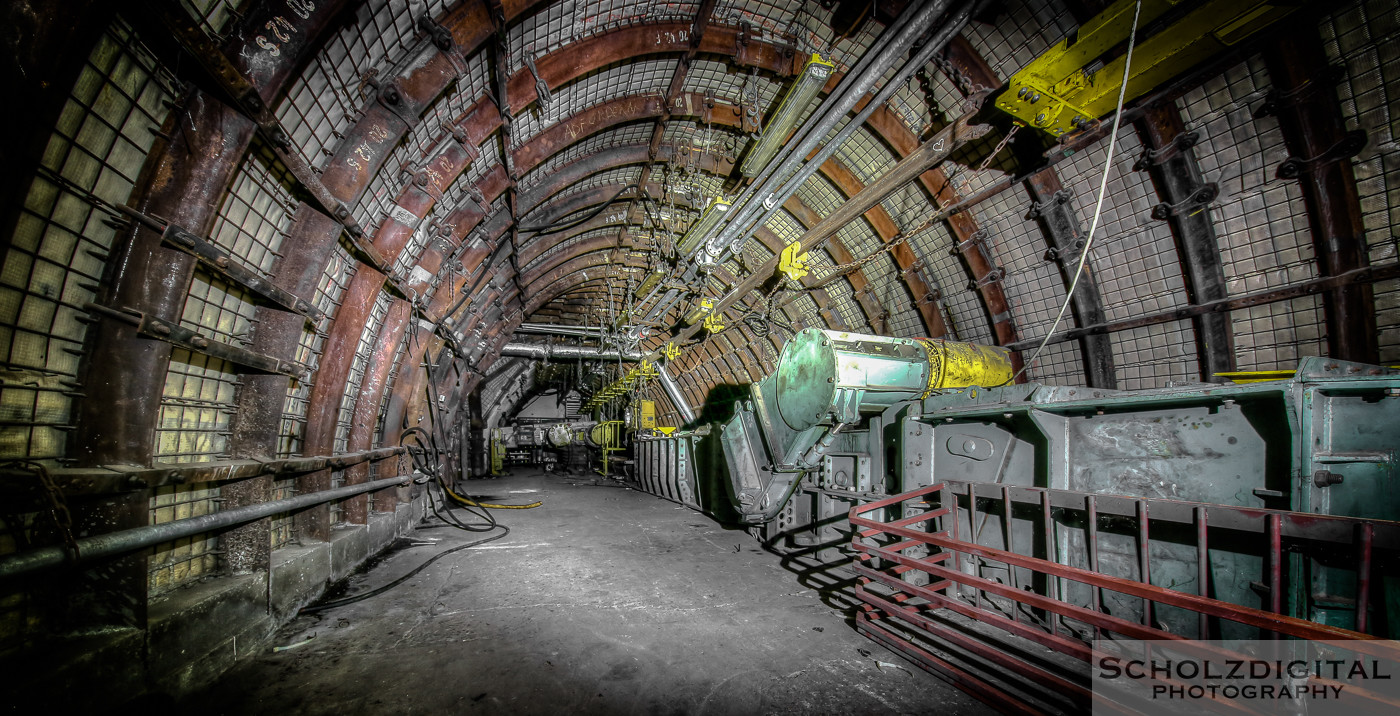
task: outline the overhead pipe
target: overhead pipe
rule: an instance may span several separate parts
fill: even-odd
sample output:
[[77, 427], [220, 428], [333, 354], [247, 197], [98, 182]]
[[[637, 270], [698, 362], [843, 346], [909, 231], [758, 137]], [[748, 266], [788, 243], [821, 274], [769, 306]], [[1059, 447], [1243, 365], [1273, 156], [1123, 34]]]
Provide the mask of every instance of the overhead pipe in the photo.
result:
[[66, 545], [56, 545], [4, 556], [0, 560], [0, 580], [66, 565], [114, 557], [175, 540], [243, 524], [267, 517], [398, 485], [405, 485], [416, 476], [392, 477], [266, 502], [229, 509], [206, 515], [154, 525], [150, 525], [95, 536], [80, 538], [75, 541], [76, 551], [70, 551]]
[[541, 360], [572, 360], [595, 359], [636, 361], [642, 360], [645, 356], [641, 352], [578, 346], [560, 346], [545, 344], [511, 342], [504, 345], [500, 353], [501, 357], [520, 357]]
[[539, 334], [586, 337], [595, 337], [600, 336], [602, 332], [600, 328], [584, 326], [571, 326], [525, 322], [515, 329], [515, 333]]
[[[866, 53], [870, 63], [861, 62], [813, 114], [819, 120], [801, 131], [802, 137], [780, 162], [775, 162], [762, 180], [745, 192], [749, 198], [709, 243], [711, 248], [728, 246], [738, 240], [752, 224], [765, 222], [792, 192], [841, 146], [848, 137], [919, 67], [923, 66], [941, 43], [932, 40], [919, 54], [925, 61], [916, 65], [912, 60], [880, 92], [832, 141], [826, 141], [826, 135], [848, 114], [895, 63], [908, 52], [945, 12], [950, 0], [937, 0], [906, 12], [891, 30], [895, 33], [887, 44], [874, 53]], [[806, 163], [811, 171], [799, 172], [800, 166], [814, 149], [819, 153]], [[765, 209], [761, 219], [754, 221], [754, 216]]]
[[[831, 140], [825, 141], [825, 135], [863, 97], [874, 83], [923, 33], [922, 28], [911, 37], [909, 32], [902, 33], [887, 49], [889, 62], [872, 78], [864, 79], [851, 89], [849, 97], [843, 96], [836, 114], [825, 116], [807, 135], [757, 193], [765, 198], [746, 207], [708, 244], [711, 254], [721, 253], [727, 246], [736, 251], [749, 234], [750, 227], [764, 225], [780, 210], [783, 203], [805, 183], [836, 150], [842, 147], [859, 127], [920, 69], [926, 66], [967, 24], [983, 0], [968, 0], [929, 40]], [[930, 24], [942, 15], [948, 0], [930, 3], [918, 17]], [[766, 209], [755, 221], [751, 218], [759, 205]], [[799, 169], [797, 165], [805, 159], [814, 149], [817, 153]], [[795, 175], [785, 178], [795, 170]]]
[[667, 396], [679, 412], [686, 424], [696, 421], [696, 416], [692, 407], [670, 375], [665, 365], [658, 365], [658, 380]]

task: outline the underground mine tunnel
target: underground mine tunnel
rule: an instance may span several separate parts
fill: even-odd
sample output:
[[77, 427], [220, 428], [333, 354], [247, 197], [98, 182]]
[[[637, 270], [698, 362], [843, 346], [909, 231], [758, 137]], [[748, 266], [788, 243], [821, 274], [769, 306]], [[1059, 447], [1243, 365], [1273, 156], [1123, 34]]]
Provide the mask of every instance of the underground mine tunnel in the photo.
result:
[[[2, 33], [10, 100], [0, 179], [0, 328], [7, 346], [0, 384], [0, 647], [10, 713], [1031, 713], [1147, 711], [1132, 689], [1178, 685], [1172, 678], [1113, 682], [1098, 660], [1161, 641], [1205, 659], [1282, 652], [1400, 663], [1400, 167], [1400, 11], [1393, 0], [257, 0], [5, 0]], [[1356, 714], [1400, 705], [1389, 686], [1317, 673], [1308, 682]], [[1207, 700], [1233, 713], [1268, 712], [1242, 694]]]

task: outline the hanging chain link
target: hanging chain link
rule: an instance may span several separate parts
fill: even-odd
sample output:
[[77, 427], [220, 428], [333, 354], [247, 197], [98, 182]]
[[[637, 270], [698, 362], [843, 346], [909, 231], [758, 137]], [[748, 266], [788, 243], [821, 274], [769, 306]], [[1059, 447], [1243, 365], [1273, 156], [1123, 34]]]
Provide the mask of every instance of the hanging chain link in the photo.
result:
[[997, 155], [1003, 150], [1019, 130], [1022, 125], [1015, 123], [993, 150], [983, 161], [976, 171], [980, 172], [986, 169]]
[[2, 464], [33, 472], [38, 476], [40, 485], [49, 504], [49, 512], [54, 526], [61, 536], [71, 553], [71, 557], [75, 560], [80, 556], [78, 546], [72, 530], [73, 522], [71, 514], [61, 491], [44, 465], [33, 460], [12, 460]]

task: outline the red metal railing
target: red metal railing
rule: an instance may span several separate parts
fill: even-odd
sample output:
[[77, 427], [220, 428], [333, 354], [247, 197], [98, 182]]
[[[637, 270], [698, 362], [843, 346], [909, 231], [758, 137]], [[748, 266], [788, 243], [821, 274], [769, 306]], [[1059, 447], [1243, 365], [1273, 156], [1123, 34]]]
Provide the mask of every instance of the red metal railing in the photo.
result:
[[[1292, 548], [1355, 546], [1357, 627], [1364, 630], [1376, 548], [1394, 551], [1400, 542], [1400, 527], [1396, 523], [1174, 501], [1086, 494], [1041, 488], [946, 482], [854, 507], [850, 512], [859, 581], [855, 594], [866, 604], [857, 617], [858, 629], [872, 639], [902, 653], [927, 670], [938, 673], [990, 705], [1010, 713], [1037, 712], [1039, 708], [1008, 694], [1006, 690], [934, 653], [925, 645], [965, 652], [1084, 710], [1092, 702], [1112, 706], [1090, 693], [1084, 673], [1021, 657], [1000, 637], [988, 639], [976, 629], [950, 629], [950, 614], [973, 620], [1086, 663], [1094, 653], [1088, 632], [1098, 639], [1109, 633], [1132, 639], [1184, 641], [1189, 637], [1163, 629], [1153, 618], [1156, 604], [1195, 612], [1199, 639], [1209, 639], [1212, 619], [1258, 628], [1265, 637], [1352, 642], [1351, 650], [1384, 659], [1400, 660], [1400, 648], [1375, 636], [1283, 614], [1285, 534]], [[1263, 571], [1260, 581], [1267, 594], [1268, 611], [1207, 597], [1211, 527], [1262, 537]], [[1194, 524], [1198, 593], [1194, 594], [1151, 584], [1151, 523]], [[1022, 518], [1033, 509], [1049, 555], [1068, 510], [1082, 513], [1087, 569], [1024, 554], [1017, 547], [1011, 527], [1014, 504]], [[1100, 572], [1098, 549], [1099, 516], [1105, 513], [1135, 521], [1137, 580]], [[977, 543], [978, 501], [999, 503], [1005, 550]], [[1142, 600], [1141, 623], [1108, 613], [1102, 602], [1104, 590]], [[1400, 701], [1349, 685], [1346, 696], [1367, 709], [1400, 709]], [[965, 569], [965, 563], [1006, 567], [1009, 584], [981, 576], [981, 569]], [[1086, 605], [1069, 602], [1070, 581], [1089, 587]], [[1214, 655], [1231, 654], [1210, 645], [1183, 644], [1187, 649]], [[960, 539], [959, 520], [965, 516], [971, 541]], [[1021, 584], [1018, 569], [1042, 578]], [[885, 522], [872, 517], [886, 512], [905, 515]], [[1227, 709], [1251, 714], [1245, 705], [1223, 702]]]

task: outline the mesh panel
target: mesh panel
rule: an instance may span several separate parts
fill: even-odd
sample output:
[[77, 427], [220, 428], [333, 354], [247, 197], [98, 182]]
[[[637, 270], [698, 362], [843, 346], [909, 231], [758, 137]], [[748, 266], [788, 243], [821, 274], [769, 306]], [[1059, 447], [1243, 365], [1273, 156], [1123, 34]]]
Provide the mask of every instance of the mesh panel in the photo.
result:
[[[1179, 102], [1187, 127], [1201, 130], [1202, 139], [1195, 151], [1203, 176], [1218, 183], [1221, 195], [1212, 211], [1220, 227], [1219, 240], [1228, 292], [1233, 296], [1284, 286], [1315, 277], [1317, 272], [1304, 203], [1298, 183], [1276, 180], [1275, 168], [1288, 155], [1275, 117], [1253, 119], [1250, 103], [1268, 91], [1268, 79], [1262, 62], [1257, 56], [1224, 72], [1183, 96]], [[1325, 330], [1309, 313], [1311, 301], [1296, 301], [1301, 313], [1295, 318], [1284, 309], [1289, 303], [1231, 312], [1240, 369], [1294, 368], [1294, 364], [1276, 362], [1325, 353]], [[1257, 354], [1249, 348], [1259, 346]]]
[[994, 342], [989, 322], [979, 294], [966, 288], [970, 278], [962, 261], [953, 251], [956, 241], [945, 223], [939, 223], [911, 237], [909, 242], [916, 256], [924, 262], [924, 272], [941, 291], [941, 310], [951, 338], [963, 341], [990, 344]]
[[[1363, 128], [1368, 132], [1373, 150], [1354, 159], [1353, 164], [1371, 264], [1394, 263], [1397, 259], [1397, 238], [1393, 228], [1400, 225], [1400, 144], [1396, 141], [1400, 134], [1400, 59], [1396, 49], [1400, 26], [1393, 1], [1375, 0], [1355, 3], [1322, 19], [1321, 30], [1329, 59], [1345, 66], [1345, 73], [1337, 89], [1347, 130]], [[1400, 279], [1374, 284], [1380, 361], [1389, 364], [1400, 362]]]
[[180, 4], [200, 29], [210, 38], [217, 41], [225, 36], [229, 20], [238, 16], [240, 2], [229, 0], [178, 0]]
[[[1006, 272], [1002, 285], [1015, 322], [1022, 336], [1040, 338], [1047, 333], [1066, 297], [1065, 281], [1057, 264], [1044, 259], [1046, 245], [1039, 227], [1025, 218], [1027, 199], [1019, 192], [1004, 192], [983, 204], [979, 216], [981, 227], [990, 234], [987, 244], [991, 250], [993, 262]], [[1072, 309], [1066, 311], [1057, 331], [1077, 326]]]
[[512, 136], [512, 149], [517, 148], [550, 127], [582, 109], [621, 97], [665, 93], [675, 68], [675, 61], [671, 59], [642, 59], [634, 62], [623, 62], [596, 71], [574, 82], [554, 90], [554, 100], [548, 111], [534, 110], [517, 115]]
[[1189, 319], [1162, 324], [1132, 329], [1111, 334], [1111, 342], [1117, 375], [1119, 389], [1137, 389], [1166, 387], [1170, 384], [1177, 385], [1199, 381], [1200, 374], [1194, 346], [1194, 329]]
[[[355, 261], [343, 245], [337, 245], [317, 286], [314, 303], [326, 315], [312, 328], [303, 328], [295, 360], [308, 367], [314, 379], [324, 341], [344, 291], [353, 275], [356, 265]], [[304, 439], [306, 410], [311, 388], [311, 382], [294, 380], [290, 381], [279, 432], [278, 457], [289, 457], [301, 453]]]
[[[1114, 160], [1094, 241], [1093, 264], [1108, 320], [1116, 320], [1169, 310], [1188, 303], [1174, 240], [1167, 222], [1150, 218], [1151, 207], [1158, 201], [1148, 173], [1132, 171], [1132, 165], [1141, 152], [1138, 136], [1130, 126], [1120, 131]], [[1074, 192], [1073, 206], [1082, 230], [1087, 233], [1091, 222], [1107, 148], [1107, 142], [1099, 142], [1067, 163], [1061, 174], [1063, 184]], [[1188, 335], [1188, 343], [1195, 341]]]
[[41, 161], [42, 173], [31, 183], [0, 273], [0, 344], [8, 346], [3, 355], [6, 374], [0, 386], [0, 456], [59, 458], [64, 454], [72, 403], [67, 393], [78, 389], [75, 379], [86, 329], [83, 304], [94, 299], [114, 232], [77, 192], [89, 192], [109, 203], [125, 203], [155, 137], [149, 130], [158, 129], [168, 111], [162, 103], [173, 98], [172, 81], [124, 21], [117, 19], [96, 43], [62, 112]]
[[244, 159], [237, 171], [220, 207], [211, 237], [212, 241], [264, 275], [269, 276], [297, 205], [291, 193], [294, 181], [285, 169], [260, 142]]
[[520, 182], [521, 190], [527, 190], [543, 183], [560, 168], [580, 159], [611, 148], [623, 146], [645, 145], [649, 142], [653, 128], [651, 124], [640, 123], [632, 125], [626, 125], [596, 134], [577, 142], [548, 158], [523, 176]]
[[[370, 0], [355, 11], [355, 20], [330, 37], [289, 86], [286, 98], [276, 109], [279, 122], [308, 163], [322, 169], [339, 139], [373, 89], [364, 80], [372, 75], [386, 80], [390, 66], [399, 60], [406, 47], [415, 43], [415, 20], [424, 10], [424, 3], [401, 0]], [[445, 0], [428, 0], [426, 10], [432, 17], [439, 17]]]
[[978, 49], [1000, 79], [1006, 79], [1070, 33], [1077, 25], [1066, 3], [1056, 0], [1012, 0], [1002, 4], [1003, 10], [993, 23], [971, 22], [964, 31], [964, 36]]
[[[218, 536], [208, 533], [180, 539], [157, 546], [148, 560], [148, 589], [151, 596], [158, 595], [196, 579], [212, 575], [218, 570]], [[196, 484], [158, 487], [153, 492], [150, 502], [150, 523], [157, 524], [195, 517], [216, 512], [217, 487]]]
[[[1081, 348], [1077, 341], [1048, 345], [1026, 371], [1027, 380], [1053, 385], [1070, 386], [1086, 386], [1086, 373], [1084, 369]], [[1029, 360], [1033, 351], [1022, 352], [1024, 359]]]
[[1296, 368], [1299, 359], [1305, 356], [1325, 355], [1327, 350], [1326, 330], [1322, 300], [1320, 296], [1309, 296], [1290, 301], [1273, 303], [1231, 312], [1239, 370], [1290, 370]]

